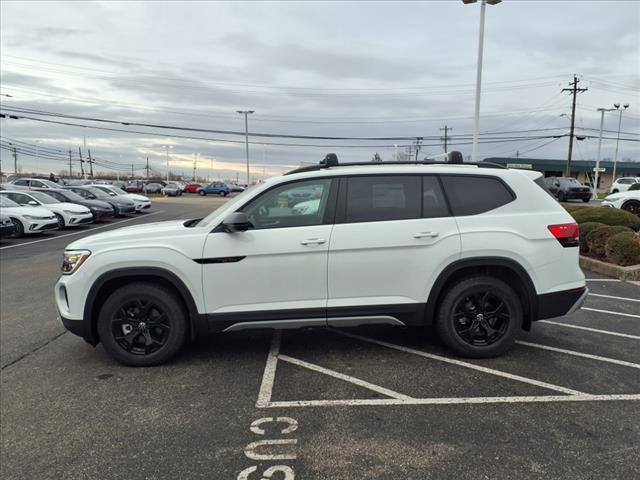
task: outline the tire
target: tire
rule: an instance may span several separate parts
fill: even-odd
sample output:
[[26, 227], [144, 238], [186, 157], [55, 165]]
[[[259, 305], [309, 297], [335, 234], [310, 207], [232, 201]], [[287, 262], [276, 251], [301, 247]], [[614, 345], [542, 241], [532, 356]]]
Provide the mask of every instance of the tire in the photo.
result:
[[[471, 276], [463, 279], [451, 285], [440, 301], [436, 321], [436, 329], [439, 337], [446, 346], [460, 356], [470, 358], [488, 358], [498, 356], [507, 351], [514, 344], [518, 331], [522, 327], [523, 313], [522, 305], [516, 292], [502, 280], [488, 276]], [[495, 316], [489, 317], [495, 312], [499, 312]]]
[[584, 203], [588, 203], [590, 200], [590, 198], [584, 198], [582, 200]]
[[206, 192], [201, 190], [202, 191], [197, 192], [200, 194], [198, 195], [205, 196], [206, 194]]
[[53, 214], [57, 217], [56, 218], [58, 223], [58, 230], [64, 230], [65, 228], [65, 223], [64, 219], [60, 214], [56, 213]]
[[626, 202], [621, 206], [621, 209], [631, 213], [635, 215], [640, 216], [640, 202], [635, 200], [631, 200]]
[[[111, 357], [122, 364], [138, 367], [159, 365], [166, 362], [177, 354], [187, 339], [187, 314], [182, 304], [173, 292], [161, 286], [150, 283], [133, 283], [122, 287], [112, 293], [102, 305], [98, 318], [98, 335], [105, 349]], [[145, 307], [148, 311], [144, 312]]]
[[24, 226], [21, 221], [16, 218], [11, 218], [11, 220], [15, 228], [13, 236], [17, 238], [24, 236]]
[[615, 189], [610, 193], [614, 194], [615, 193], [619, 193], [619, 190], [617, 189]]
[[561, 191], [559, 191], [557, 195], [557, 197], [559, 202], [564, 202], [566, 201], [565, 194]]
[[220, 194], [219, 195], [223, 197], [224, 197], [228, 194], [227, 193], [222, 191], [218, 193]]

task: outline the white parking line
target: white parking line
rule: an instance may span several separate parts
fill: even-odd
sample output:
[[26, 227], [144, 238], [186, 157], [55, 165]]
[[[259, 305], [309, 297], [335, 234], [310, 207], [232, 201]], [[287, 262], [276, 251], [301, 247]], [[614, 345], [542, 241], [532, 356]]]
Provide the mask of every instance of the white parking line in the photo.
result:
[[622, 337], [631, 339], [640, 340], [640, 336], [638, 336], [616, 332], [614, 332], [603, 330], [586, 327], [575, 325], [546, 320], [540, 320], [536, 323], [542, 323], [571, 328], [587, 331], [595, 333], [603, 334]]
[[434, 360], [459, 366], [505, 378], [518, 381], [572, 395], [585, 395], [585, 393], [560, 386], [555, 385], [493, 369], [470, 363], [441, 356], [432, 354], [419, 350], [366, 337], [337, 330], [333, 330], [335, 333], [367, 342], [394, 349]]
[[605, 278], [601, 279], [585, 279], [586, 281], [603, 282], [620, 282], [622, 281], [618, 279], [614, 279]]
[[373, 391], [392, 398], [406, 400], [412, 399], [412, 397], [394, 391], [345, 374], [340, 373], [323, 367], [281, 354], [278, 357], [278, 358], [289, 363], [339, 379]]
[[271, 344], [267, 359], [258, 397], [255, 407], [262, 408], [267, 407], [270, 402], [274, 385], [277, 362], [277, 357], [279, 352], [281, 339], [281, 330], [276, 330], [273, 335]]
[[640, 315], [631, 314], [627, 313], [611, 311], [586, 307], [581, 307], [581, 310], [591, 311], [600, 313], [604, 313], [609, 314], [621, 316], [636, 318], [640, 318]]
[[640, 302], [640, 299], [636, 299], [624, 297], [615, 296], [600, 294], [593, 293], [589, 292], [588, 296], [593, 296], [597, 297], [613, 299], [618, 300], [631, 301], [636, 302]]
[[100, 229], [105, 228], [123, 223], [134, 220], [143, 219], [156, 214], [163, 213], [163, 211], [156, 211], [154, 212], [145, 214], [144, 217], [134, 217], [118, 221], [114, 223], [109, 224], [91, 228], [90, 230], [82, 230], [69, 233], [32, 241], [18, 244], [5, 246], [0, 248], [1, 250], [19, 247], [33, 244], [48, 241], [50, 241], [66, 237], [80, 234], [85, 233], [91, 233], [96, 230]]
[[297, 401], [278, 401], [269, 403], [266, 407], [271, 408], [306, 407], [360, 406], [418, 405], [447, 405], [470, 404], [494, 404], [527, 403], [574, 402], [629, 401], [640, 401], [640, 394], [628, 394], [594, 395], [580, 394], [582, 395], [532, 396], [486, 397], [424, 398], [417, 398], [408, 400], [392, 399], [315, 400]]
[[517, 344], [535, 348], [576, 356], [619, 365], [640, 369], [640, 364], [637, 364], [607, 357], [603, 357], [595, 355], [554, 347], [522, 341], [516, 341]]

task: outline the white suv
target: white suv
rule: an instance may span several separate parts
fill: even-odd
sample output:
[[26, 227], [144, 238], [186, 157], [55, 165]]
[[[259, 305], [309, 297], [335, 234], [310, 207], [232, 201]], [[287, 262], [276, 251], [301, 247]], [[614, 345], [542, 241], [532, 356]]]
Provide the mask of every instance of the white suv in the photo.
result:
[[624, 178], [619, 178], [614, 181], [610, 189], [610, 193], [614, 193], [623, 192], [627, 191], [632, 185], [636, 183], [640, 183], [640, 177], [622, 177]]
[[245, 330], [250, 328], [343, 327], [371, 324], [418, 326], [434, 324], [443, 342], [458, 355], [480, 358], [500, 355], [512, 345], [520, 329], [529, 330], [535, 320], [565, 315], [580, 307], [588, 292], [578, 261], [578, 225], [545, 189], [540, 172], [506, 169], [486, 163], [457, 165], [434, 162], [412, 163], [339, 164], [332, 153], [320, 165], [301, 168], [245, 191], [205, 218], [128, 227], [87, 237], [70, 244], [64, 253], [63, 274], [55, 288], [56, 307], [65, 327], [94, 345], [101, 341], [109, 354], [122, 363], [138, 366], [160, 364], [175, 355], [188, 339], [212, 332]]

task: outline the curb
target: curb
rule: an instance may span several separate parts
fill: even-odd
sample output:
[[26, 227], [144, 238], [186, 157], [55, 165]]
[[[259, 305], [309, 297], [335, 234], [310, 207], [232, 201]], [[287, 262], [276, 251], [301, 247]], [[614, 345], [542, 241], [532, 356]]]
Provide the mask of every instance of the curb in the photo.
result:
[[580, 267], [618, 279], [628, 281], [640, 281], [640, 265], [635, 265], [624, 267], [605, 262], [581, 255], [579, 259]]

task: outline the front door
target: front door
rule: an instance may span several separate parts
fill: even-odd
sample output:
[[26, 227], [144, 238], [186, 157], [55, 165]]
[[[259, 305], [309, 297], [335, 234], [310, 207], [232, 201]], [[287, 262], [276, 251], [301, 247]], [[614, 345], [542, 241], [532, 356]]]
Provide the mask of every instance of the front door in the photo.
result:
[[238, 210], [246, 213], [254, 227], [244, 232], [229, 233], [217, 231], [208, 235], [203, 251], [202, 265], [204, 297], [210, 320], [236, 325], [242, 322], [289, 321], [292, 326], [325, 324], [327, 293], [327, 267], [328, 247], [332, 229], [335, 194], [331, 178], [325, 178], [292, 182], [277, 186], [261, 194]]

